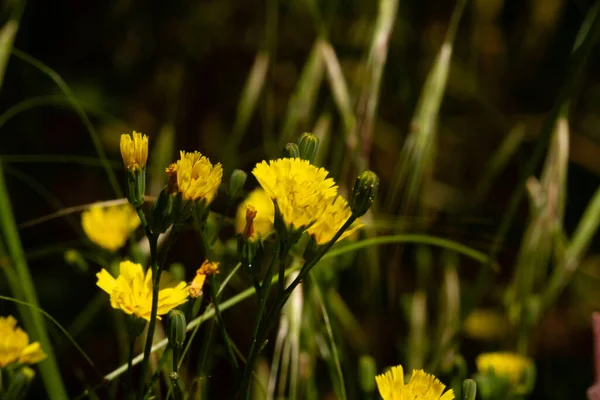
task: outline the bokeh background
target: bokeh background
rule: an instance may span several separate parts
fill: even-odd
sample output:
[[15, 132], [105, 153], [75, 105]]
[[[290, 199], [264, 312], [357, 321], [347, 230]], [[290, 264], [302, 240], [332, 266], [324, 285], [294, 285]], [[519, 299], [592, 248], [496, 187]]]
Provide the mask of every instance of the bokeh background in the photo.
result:
[[[417, 206], [405, 207], [400, 199], [390, 207], [384, 204], [394, 184], [394, 173], [412, 126], [411, 122], [426, 78], [445, 39], [455, 5], [455, 1], [403, 0], [393, 12], [389, 41], [381, 44], [387, 51], [370, 141], [360, 141], [357, 155], [353, 153], [348, 118], [359, 126], [366, 123], [361, 98], [371, 90], [369, 54], [378, 25], [377, 0], [213, 0], [164, 2], [127, 0], [85, 2], [64, 0], [59, 2], [29, 1], [24, 8], [14, 46], [50, 67], [66, 83], [89, 119], [122, 187], [123, 182], [118, 145], [119, 134], [136, 130], [151, 136], [150, 194], [155, 195], [165, 181], [161, 170], [182, 149], [199, 151], [224, 165], [226, 177], [235, 167], [249, 171], [257, 161], [279, 156], [284, 144], [306, 130], [326, 139], [319, 158], [346, 191], [362, 166], [376, 171], [381, 179], [381, 199], [368, 221], [368, 236], [394, 232], [431, 234], [453, 240], [489, 254], [510, 198], [520, 183], [523, 171], [537, 146], [548, 147], [538, 139], [542, 123], [555, 103], [572, 61], [570, 56], [576, 35], [593, 2], [588, 0], [469, 0], [456, 34], [448, 81], [439, 115], [433, 158], [429, 159]], [[78, 112], [50, 76], [21, 58], [11, 56], [0, 93], [0, 151], [15, 217], [42, 307], [65, 326], [102, 371], [111, 371], [121, 361], [107, 303], [101, 304], [91, 320], [81, 319], [82, 306], [89, 303], [95, 295], [95, 272], [101, 267], [91, 259], [83, 269], [65, 260], [65, 250], [77, 248], [85, 255], [88, 244], [82, 235], [77, 211], [44, 222], [35, 219], [72, 207], [117, 197], [99, 158], [96, 147]], [[339, 263], [325, 279], [351, 316], [353, 329], [334, 323], [349, 387], [356, 383], [358, 355], [374, 355], [379, 369], [405, 361], [410, 327], [405, 311], [407, 299], [417, 288], [429, 294], [432, 327], [440, 299], [442, 252], [431, 250], [422, 259], [418, 246], [381, 246], [375, 255], [359, 251]], [[533, 399], [580, 399], [594, 380], [590, 316], [600, 305], [600, 264], [590, 255], [554, 306], [531, 331], [530, 353], [537, 363], [538, 379]], [[573, 232], [600, 181], [599, 51], [595, 47], [571, 100], [569, 157], [564, 226], [566, 236]], [[480, 304], [501, 311], [497, 295], [510, 282], [531, 208], [523, 200], [497, 255], [500, 269]], [[62, 374], [73, 397], [99, 380], [58, 331], [51, 331]], [[246, 316], [256, 311], [254, 301], [246, 301], [224, 314], [233, 340], [245, 350], [252, 329]], [[183, 263], [190, 278], [204, 258], [191, 232], [176, 244], [168, 261]], [[209, 380], [213, 392], [227, 396], [230, 374], [219, 339], [213, 344], [217, 350]], [[458, 269], [463, 295], [475, 291], [480, 264], [461, 259]], [[459, 333], [460, 349], [472, 371], [474, 356], [492, 346]], [[490, 176], [490, 165], [507, 137], [515, 138], [501, 167]], [[319, 398], [334, 398], [326, 367], [320, 366]], [[333, 51], [341, 70], [332, 72], [327, 60], [313, 58], [324, 47]], [[5, 0], [0, 7], [2, 21], [8, 21], [20, 0]], [[228, 289], [227, 297], [248, 285], [241, 278]], [[0, 314], [15, 313], [14, 305], [0, 301]], [[233, 231], [227, 226], [222, 235], [224, 254]], [[341, 78], [347, 91], [337, 98], [335, 89]], [[0, 278], [0, 294], [10, 294], [6, 282]], [[43, 387], [38, 379], [32, 395], [41, 395]], [[361, 398], [359, 389], [349, 389], [349, 398]], [[217, 201], [214, 210], [234, 215]], [[598, 252], [598, 243], [594, 239], [588, 255]], [[257, 184], [250, 179], [245, 189], [252, 189]], [[505, 338], [507, 349], [515, 342]]]

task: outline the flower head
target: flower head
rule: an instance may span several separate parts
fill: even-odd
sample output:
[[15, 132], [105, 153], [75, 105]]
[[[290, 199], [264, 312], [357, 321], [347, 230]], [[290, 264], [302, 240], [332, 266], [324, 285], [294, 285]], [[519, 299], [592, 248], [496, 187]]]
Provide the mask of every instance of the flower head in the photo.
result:
[[237, 210], [236, 219], [236, 233], [242, 233], [246, 227], [248, 206], [252, 206], [257, 213], [252, 221], [255, 233], [264, 236], [271, 232], [273, 229], [274, 215], [274, 207], [273, 202], [267, 193], [261, 188], [257, 188], [251, 192], [248, 196], [240, 205]]
[[494, 375], [506, 377], [511, 383], [516, 384], [521, 383], [525, 375], [526, 370], [533, 365], [532, 360], [528, 358], [515, 353], [507, 352], [496, 352], [492, 353], [484, 353], [479, 355], [476, 359], [477, 370], [481, 373], [485, 373], [492, 372]]
[[[152, 272], [149, 268], [145, 275], [140, 264], [133, 263], [129, 261], [120, 262], [120, 274], [116, 279], [104, 269], [96, 275], [98, 279], [97, 286], [99, 287], [110, 295], [111, 305], [113, 308], [122, 310], [129, 315], [134, 315], [149, 321], [152, 307]], [[158, 310], [157, 315], [163, 315], [173, 308], [186, 302], [189, 292], [185, 282], [169, 282], [166, 278], [161, 277], [160, 285], [161, 289], [158, 298]]]
[[325, 169], [316, 167], [308, 161], [297, 158], [283, 158], [268, 162], [264, 161], [256, 165], [253, 172], [258, 181], [267, 194], [277, 205], [286, 227], [296, 230], [303, 230], [317, 221], [325, 211], [327, 205], [337, 194], [337, 187], [332, 179], [327, 177], [328, 173]]
[[[347, 202], [343, 197], [339, 196], [332, 201], [328, 203], [326, 208], [322, 216], [314, 225], [310, 226], [307, 230], [310, 235], [313, 235], [318, 245], [327, 244], [350, 217], [352, 214]], [[364, 225], [359, 223], [355, 223], [340, 236], [339, 240], [343, 239], [351, 235]]]
[[92, 242], [101, 247], [111, 251], [115, 251], [122, 247], [131, 233], [140, 225], [140, 221], [134, 208], [128, 204], [106, 207], [98, 206], [94, 206], [82, 213], [82, 226], [85, 233]]
[[392, 368], [387, 372], [376, 377], [376, 381], [378, 388], [383, 400], [452, 400], [455, 398], [452, 390], [443, 393], [446, 386], [442, 383], [434, 376], [426, 373], [422, 370], [414, 370], [410, 380], [406, 385], [404, 382], [404, 374], [402, 366], [399, 365]]
[[8, 317], [0, 317], [0, 369], [14, 362], [18, 362], [24, 364], [34, 364], [46, 358], [46, 354], [43, 351], [39, 342], [30, 343], [28, 334], [20, 328], [17, 327], [17, 322], [15, 318], [9, 315]]
[[120, 145], [121, 155], [126, 169], [130, 171], [139, 170], [145, 168], [147, 162], [148, 152], [148, 136], [133, 131], [132, 135], [126, 134], [122, 134], [120, 140]]
[[220, 162], [213, 166], [208, 158], [196, 151], [192, 153], [181, 151], [179, 160], [175, 163], [170, 165], [166, 170], [169, 177], [168, 189], [172, 193], [177, 191], [181, 193], [184, 200], [205, 200], [207, 205], [212, 201], [222, 180], [223, 171]]
[[482, 340], [495, 340], [504, 337], [507, 333], [508, 327], [506, 322], [502, 315], [492, 310], [480, 309], [476, 309], [468, 315], [463, 324], [463, 330], [471, 338]]
[[219, 273], [219, 262], [212, 262], [208, 260], [205, 260], [201, 267], [196, 271], [196, 274], [192, 282], [189, 287], [189, 293], [192, 298], [198, 298], [202, 293], [202, 288], [204, 284], [206, 277], [212, 275]]

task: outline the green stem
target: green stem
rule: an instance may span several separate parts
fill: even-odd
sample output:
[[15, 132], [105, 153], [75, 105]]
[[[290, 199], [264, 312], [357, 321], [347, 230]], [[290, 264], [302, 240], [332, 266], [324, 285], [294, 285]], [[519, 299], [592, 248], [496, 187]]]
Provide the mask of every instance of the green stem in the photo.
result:
[[133, 383], [133, 365], [134, 349], [136, 337], [134, 334], [130, 333], [129, 353], [128, 360], [127, 384], [128, 396], [135, 396], [135, 391]]
[[215, 282], [214, 275], [210, 275], [210, 280], [211, 296], [213, 300], [213, 305], [215, 310], [215, 314], [216, 320], [219, 325], [221, 329], [221, 333], [225, 342], [229, 357], [235, 370], [237, 371], [239, 367], [236, 356], [233, 350], [230, 336], [228, 335], [224, 320], [221, 315], [217, 295], [215, 288]]

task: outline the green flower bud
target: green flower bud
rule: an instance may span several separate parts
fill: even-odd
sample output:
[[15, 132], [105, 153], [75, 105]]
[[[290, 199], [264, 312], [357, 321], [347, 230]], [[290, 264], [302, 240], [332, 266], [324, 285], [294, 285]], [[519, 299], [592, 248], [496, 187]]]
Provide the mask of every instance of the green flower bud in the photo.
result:
[[[3, 389], [0, 393], [0, 398], [5, 399], [13, 399], [18, 400], [26, 398], [31, 382], [35, 376], [35, 372], [29, 367], [23, 366], [15, 370], [9, 372], [2, 377], [3, 379]], [[0, 369], [0, 374], [3, 372]]]
[[463, 400], [475, 400], [476, 396], [477, 389], [477, 385], [475, 381], [471, 379], [466, 379], [463, 381], [462, 390]]
[[89, 268], [88, 264], [82, 254], [78, 250], [74, 249], [70, 249], [64, 252], [64, 258], [65, 262], [69, 264], [78, 268], [82, 272], [87, 272]]
[[356, 217], [360, 217], [366, 213], [373, 203], [378, 191], [379, 183], [379, 178], [374, 172], [367, 170], [361, 173], [357, 178], [354, 185], [352, 198], [351, 201], [351, 212]]
[[287, 143], [284, 150], [287, 158], [299, 158], [300, 156], [300, 152], [297, 144], [293, 143]]
[[362, 391], [366, 394], [370, 394], [374, 392], [376, 382], [375, 378], [377, 373], [375, 361], [373, 357], [366, 355], [360, 357], [359, 362], [359, 384]]
[[174, 349], [180, 349], [183, 347], [186, 335], [186, 321], [185, 314], [181, 310], [175, 309], [171, 309], [168, 314], [169, 320], [169, 328], [168, 337], [170, 345]]
[[143, 169], [129, 170], [126, 171], [127, 190], [127, 198], [130, 203], [136, 207], [140, 207], [144, 202], [144, 198], [146, 182], [146, 168], [141, 168]]
[[319, 138], [311, 133], [304, 133], [297, 139], [296, 143], [299, 149], [299, 157], [312, 163], [313, 163], [317, 153], [319, 145]]
[[181, 194], [169, 193], [169, 192], [166, 186], [160, 193], [158, 197], [155, 201], [152, 208], [152, 214], [151, 227], [153, 232], [157, 234], [159, 233], [163, 233], [174, 223], [175, 223], [182, 205], [182, 199]]
[[247, 179], [247, 173], [239, 169], [235, 169], [232, 173], [230, 178], [229, 185], [228, 193], [230, 200], [234, 200], [238, 198], [244, 186]]

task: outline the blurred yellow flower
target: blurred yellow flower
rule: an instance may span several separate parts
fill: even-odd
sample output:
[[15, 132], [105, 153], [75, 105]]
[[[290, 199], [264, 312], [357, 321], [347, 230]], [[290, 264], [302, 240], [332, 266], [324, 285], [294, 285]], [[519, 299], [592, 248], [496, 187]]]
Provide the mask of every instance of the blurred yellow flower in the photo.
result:
[[20, 328], [17, 327], [17, 322], [15, 318], [9, 315], [8, 317], [0, 317], [0, 369], [14, 362], [18, 362], [24, 364], [33, 364], [43, 360], [47, 357], [43, 351], [39, 342], [30, 343], [28, 334]]
[[[347, 202], [343, 197], [339, 196], [334, 201], [328, 203], [324, 213], [314, 225], [310, 226], [307, 230], [310, 235], [313, 235], [318, 245], [327, 244], [350, 217], [352, 214]], [[343, 233], [338, 240], [341, 240], [351, 235], [364, 225], [359, 223], [355, 223]]]
[[92, 242], [101, 247], [111, 251], [115, 251], [124, 246], [130, 234], [140, 225], [140, 221], [134, 208], [128, 204], [106, 207], [98, 206], [94, 206], [82, 213], [82, 226], [85, 233]]
[[288, 228], [297, 229], [305, 229], [319, 219], [325, 211], [329, 202], [337, 195], [337, 187], [333, 179], [327, 177], [328, 173], [325, 169], [316, 167], [308, 161], [297, 158], [282, 158], [268, 162], [264, 161], [256, 165], [253, 172], [258, 181], [269, 197], [277, 203], [285, 224]]
[[499, 376], [503, 376], [509, 379], [511, 383], [516, 384], [520, 383], [523, 379], [526, 371], [533, 363], [531, 359], [515, 353], [507, 352], [496, 352], [492, 353], [484, 353], [479, 355], [476, 359], [477, 370], [481, 373], [493, 372], [494, 375]]
[[385, 400], [453, 400], [455, 397], [452, 389], [443, 394], [443, 392], [446, 386], [442, 383], [434, 376], [426, 373], [422, 370], [413, 370], [410, 381], [404, 385], [404, 374], [402, 366], [400, 365], [392, 368], [387, 372], [376, 377], [376, 381], [381, 397]]
[[508, 332], [509, 327], [507, 322], [500, 313], [490, 310], [480, 309], [476, 309], [468, 315], [463, 324], [463, 330], [465, 334], [474, 339], [483, 340], [495, 340], [503, 338]]
[[264, 236], [271, 232], [273, 229], [274, 213], [274, 205], [272, 200], [263, 189], [257, 188], [251, 192], [248, 196], [239, 206], [237, 210], [235, 226], [236, 230], [236, 233], [242, 233], [246, 225], [246, 216], [247, 208], [250, 204], [256, 211], [256, 215], [253, 220], [254, 233]]
[[189, 293], [192, 298], [197, 298], [201, 296], [204, 283], [207, 276], [217, 274], [219, 273], [219, 263], [205, 260], [201, 267], [196, 271], [196, 274], [192, 282], [189, 287]]
[[148, 137], [140, 133], [134, 131], [132, 135], [126, 134], [122, 134], [120, 140], [120, 149], [122, 158], [126, 169], [130, 171], [139, 170], [145, 168], [147, 162], [148, 152]]
[[175, 163], [170, 165], [165, 171], [169, 177], [168, 190], [172, 193], [177, 191], [181, 193], [184, 200], [205, 200], [207, 205], [211, 203], [221, 183], [223, 171], [220, 162], [213, 166], [208, 158], [196, 151], [192, 153], [180, 151], [180, 159]]
[[[97, 286], [99, 287], [110, 295], [111, 306], [116, 309], [120, 309], [130, 315], [132, 314], [149, 321], [150, 319], [152, 300], [152, 272], [149, 268], [145, 275], [141, 265], [128, 261], [120, 262], [120, 274], [116, 279], [107, 271], [103, 269], [96, 275], [98, 279]], [[173, 308], [186, 302], [189, 293], [188, 288], [185, 282], [169, 282], [161, 276], [160, 285], [161, 289], [158, 298], [158, 316], [166, 314]]]

